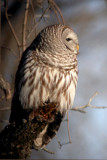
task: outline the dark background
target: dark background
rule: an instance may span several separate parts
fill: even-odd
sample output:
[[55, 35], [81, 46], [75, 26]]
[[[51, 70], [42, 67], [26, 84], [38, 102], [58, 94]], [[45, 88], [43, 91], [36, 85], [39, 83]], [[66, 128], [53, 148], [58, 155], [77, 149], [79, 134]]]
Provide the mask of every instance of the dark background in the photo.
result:
[[[66, 24], [72, 27], [77, 34], [79, 39], [80, 47], [80, 53], [78, 57], [79, 69], [79, 77], [77, 90], [75, 99], [74, 106], [79, 106], [87, 104], [91, 96], [98, 90], [99, 94], [93, 101], [92, 104], [96, 106], [107, 106], [107, 6], [105, 0], [55, 0], [56, 3], [61, 10]], [[47, 147], [50, 150], [56, 153], [52, 155], [41, 150], [37, 152], [35, 151], [32, 152], [31, 158], [39, 158], [43, 159], [47, 158], [56, 159], [96, 159], [106, 159], [107, 157], [107, 109], [95, 109], [87, 108], [86, 111], [88, 113], [83, 114], [76, 111], [69, 111], [70, 131], [71, 135], [72, 143], [67, 145], [63, 145], [61, 149], [60, 148], [55, 137]], [[20, 59], [18, 46], [5, 17], [4, 1], [2, 0], [2, 14], [1, 39], [1, 59], [0, 70], [5, 80], [6, 80], [11, 84], [12, 92], [13, 92], [15, 73]], [[23, 27], [23, 23], [25, 10], [26, 0], [8, 0], [8, 10], [9, 18], [20, 42], [22, 45]], [[31, 31], [34, 25], [34, 22], [38, 20], [45, 9], [48, 5], [46, 0], [42, 1], [38, 0], [32, 0], [35, 13], [35, 17], [34, 17], [30, 4], [29, 9], [26, 33], [26, 37]], [[50, 24], [59, 23], [53, 9], [45, 14], [43, 19], [39, 22], [36, 28], [36, 31], [33, 32], [29, 38], [26, 38], [26, 46], [30, 46], [29, 45], [35, 37], [38, 32], [46, 26]], [[67, 122], [64, 120], [57, 135], [57, 136], [61, 143], [65, 143], [68, 142]], [[10, 111], [0, 111], [0, 120], [8, 120]], [[7, 107], [11, 105], [11, 100], [6, 101], [4, 100], [0, 102], [0, 107]], [[4, 123], [0, 123], [1, 130], [6, 124]], [[4, 94], [2, 90], [0, 90], [0, 98]], [[21, 52], [22, 54], [22, 47]]]

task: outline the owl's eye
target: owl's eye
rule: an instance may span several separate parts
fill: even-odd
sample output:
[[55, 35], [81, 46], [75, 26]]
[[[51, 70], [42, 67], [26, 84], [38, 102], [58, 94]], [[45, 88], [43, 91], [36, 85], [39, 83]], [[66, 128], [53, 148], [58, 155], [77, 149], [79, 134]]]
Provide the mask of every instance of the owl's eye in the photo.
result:
[[69, 38], [66, 38], [67, 41], [71, 41], [73, 39]]

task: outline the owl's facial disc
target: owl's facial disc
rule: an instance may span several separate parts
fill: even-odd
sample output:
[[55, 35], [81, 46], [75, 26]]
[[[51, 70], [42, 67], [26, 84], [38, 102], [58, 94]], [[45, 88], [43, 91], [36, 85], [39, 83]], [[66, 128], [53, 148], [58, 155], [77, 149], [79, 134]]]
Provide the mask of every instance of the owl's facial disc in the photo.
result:
[[78, 53], [79, 49], [78, 39], [77, 36], [71, 29], [67, 28], [63, 31], [62, 36], [62, 38], [64, 43], [67, 48], [73, 52], [74, 52], [74, 54]]

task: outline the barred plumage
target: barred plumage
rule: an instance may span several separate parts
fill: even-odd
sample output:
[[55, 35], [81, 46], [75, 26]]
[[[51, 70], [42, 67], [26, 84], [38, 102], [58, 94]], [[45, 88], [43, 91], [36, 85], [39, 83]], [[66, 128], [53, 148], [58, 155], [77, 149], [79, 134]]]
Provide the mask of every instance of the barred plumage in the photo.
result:
[[[18, 69], [16, 76], [15, 85], [15, 89], [12, 102], [12, 107], [11, 111], [10, 122], [14, 122], [18, 123], [21, 119], [29, 119], [29, 117], [32, 117], [32, 112], [34, 113], [33, 118], [38, 115], [46, 119], [49, 123], [45, 128], [40, 134], [34, 142], [37, 149], [42, 148], [49, 143], [50, 139], [55, 135], [59, 127], [63, 117], [68, 109], [72, 107], [75, 95], [76, 85], [77, 87], [78, 71], [77, 65], [78, 43], [78, 39], [76, 35], [71, 28], [64, 25], [54, 25], [46, 28], [40, 32], [40, 33], [32, 43], [26, 50], [23, 54]], [[57, 113], [55, 118], [52, 120], [50, 118], [46, 116], [48, 112], [51, 114]]]

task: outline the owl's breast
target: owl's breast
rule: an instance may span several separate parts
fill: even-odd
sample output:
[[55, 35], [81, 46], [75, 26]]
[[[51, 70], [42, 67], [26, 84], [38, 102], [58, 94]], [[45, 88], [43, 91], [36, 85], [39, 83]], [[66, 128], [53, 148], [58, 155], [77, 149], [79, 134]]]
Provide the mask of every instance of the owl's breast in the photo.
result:
[[54, 75], [53, 78], [53, 82], [50, 95], [50, 102], [55, 102], [59, 104], [57, 105], [61, 108], [60, 109], [61, 112], [66, 111], [66, 110], [71, 108], [73, 104], [74, 100], [75, 94], [77, 83], [78, 76], [76, 71], [75, 73], [75, 69], [73, 72], [73, 70], [68, 72], [63, 72], [59, 71], [56, 75], [52, 74]]
[[21, 81], [21, 85], [20, 96], [19, 98], [24, 109], [33, 108], [37, 108], [44, 103], [49, 100], [50, 102], [54, 102], [57, 103], [61, 111], [69, 109], [72, 105], [74, 100], [76, 87], [77, 83], [77, 72], [73, 71], [74, 70], [67, 72], [69, 71], [60, 71], [60, 70], [56, 68], [52, 68], [47, 66], [46, 67], [42, 67], [36, 66], [29, 70], [27, 67], [24, 72], [25, 72], [23, 79]]

